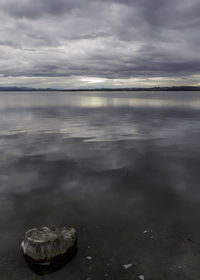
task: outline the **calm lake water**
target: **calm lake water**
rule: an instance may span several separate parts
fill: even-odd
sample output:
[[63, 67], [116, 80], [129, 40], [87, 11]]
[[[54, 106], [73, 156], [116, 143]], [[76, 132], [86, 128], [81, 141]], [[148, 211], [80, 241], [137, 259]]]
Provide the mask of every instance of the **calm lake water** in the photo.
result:
[[[20, 245], [27, 229], [44, 225], [55, 227], [67, 225], [75, 227], [78, 232], [78, 252], [74, 259], [62, 269], [52, 274], [45, 275], [42, 279], [96, 280], [111, 279], [129, 280], [144, 275], [145, 280], [198, 280], [200, 275], [200, 92], [54, 92], [0, 92], [0, 99], [0, 270], [0, 280], [33, 280], [42, 278], [28, 269], [20, 251]], [[127, 271], [123, 264], [133, 264]], [[86, 259], [91, 256], [91, 260]]]

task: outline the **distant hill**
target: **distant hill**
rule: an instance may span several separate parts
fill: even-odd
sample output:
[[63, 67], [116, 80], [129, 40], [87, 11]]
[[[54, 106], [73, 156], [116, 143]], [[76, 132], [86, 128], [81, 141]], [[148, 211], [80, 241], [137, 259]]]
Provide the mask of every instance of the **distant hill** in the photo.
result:
[[42, 89], [44, 88], [36, 88], [38, 89], [27, 87], [0, 87], [0, 91], [57, 91], [57, 89], [48, 88]]
[[43, 91], [200, 91], [200, 86], [176, 86], [172, 87], [159, 87], [141, 88], [103, 88], [85, 89], [62, 89], [44, 88], [39, 88], [21, 87], [0, 87], [0, 91]]
[[200, 86], [175, 86], [173, 87], [159, 87], [141, 88], [105, 88], [87, 89], [73, 89], [68, 90], [64, 89], [59, 91], [200, 91]]

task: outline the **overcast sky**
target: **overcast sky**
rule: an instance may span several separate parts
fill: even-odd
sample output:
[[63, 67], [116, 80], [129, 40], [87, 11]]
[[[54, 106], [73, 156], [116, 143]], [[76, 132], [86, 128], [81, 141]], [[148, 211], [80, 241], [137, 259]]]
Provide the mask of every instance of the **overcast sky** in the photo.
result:
[[200, 85], [200, 0], [194, 0], [16, 0], [0, 0], [0, 86], [9, 85], [40, 87], [73, 88], [150, 86], [177, 85]]

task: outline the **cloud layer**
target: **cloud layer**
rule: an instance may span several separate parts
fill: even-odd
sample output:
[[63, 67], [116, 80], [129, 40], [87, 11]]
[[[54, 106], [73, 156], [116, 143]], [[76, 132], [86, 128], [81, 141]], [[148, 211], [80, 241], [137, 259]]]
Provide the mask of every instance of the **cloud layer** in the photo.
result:
[[200, 31], [200, 4], [198, 0], [165, 0], [85, 0], [17, 0], [0, 0], [0, 85], [11, 84], [26, 85], [33, 84], [37, 86], [94, 87], [100, 84], [104, 86], [130, 86], [159, 84], [163, 85], [180, 84], [198, 84], [200, 72], [200, 55], [199, 51]]

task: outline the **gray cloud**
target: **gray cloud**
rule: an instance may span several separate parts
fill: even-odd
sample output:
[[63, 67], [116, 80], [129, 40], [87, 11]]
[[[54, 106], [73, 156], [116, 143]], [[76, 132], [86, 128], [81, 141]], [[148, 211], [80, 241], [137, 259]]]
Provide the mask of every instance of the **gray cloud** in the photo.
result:
[[121, 79], [141, 77], [141, 79], [156, 77], [160, 78], [173, 77], [181, 78], [185, 76], [200, 75], [200, 56], [199, 51], [200, 31], [200, 3], [196, 0], [187, 1], [183, 0], [138, 0], [132, 1], [126, 0], [122, 1], [118, 0], [89, 0], [85, 1], [79, 0], [39, 0], [21, 0], [17, 1], [11, 0], [2, 0], [0, 4], [0, 67], [0, 84], [4, 83], [3, 77], [46, 77], [89, 76], [113, 79]]
[[17, 2], [13, 0], [4, 1], [6, 0], [4, 0], [2, 4], [2, 9], [10, 15], [12, 16], [19, 17], [24, 17], [32, 19], [36, 19], [42, 17], [40, 16], [49, 15], [58, 15], [66, 13], [71, 11], [71, 10], [83, 7], [84, 5], [83, 1], [75, 0], [56, 0], [58, 1], [50, 0], [34, 0], [36, 1], [28, 0], [21, 0]]

